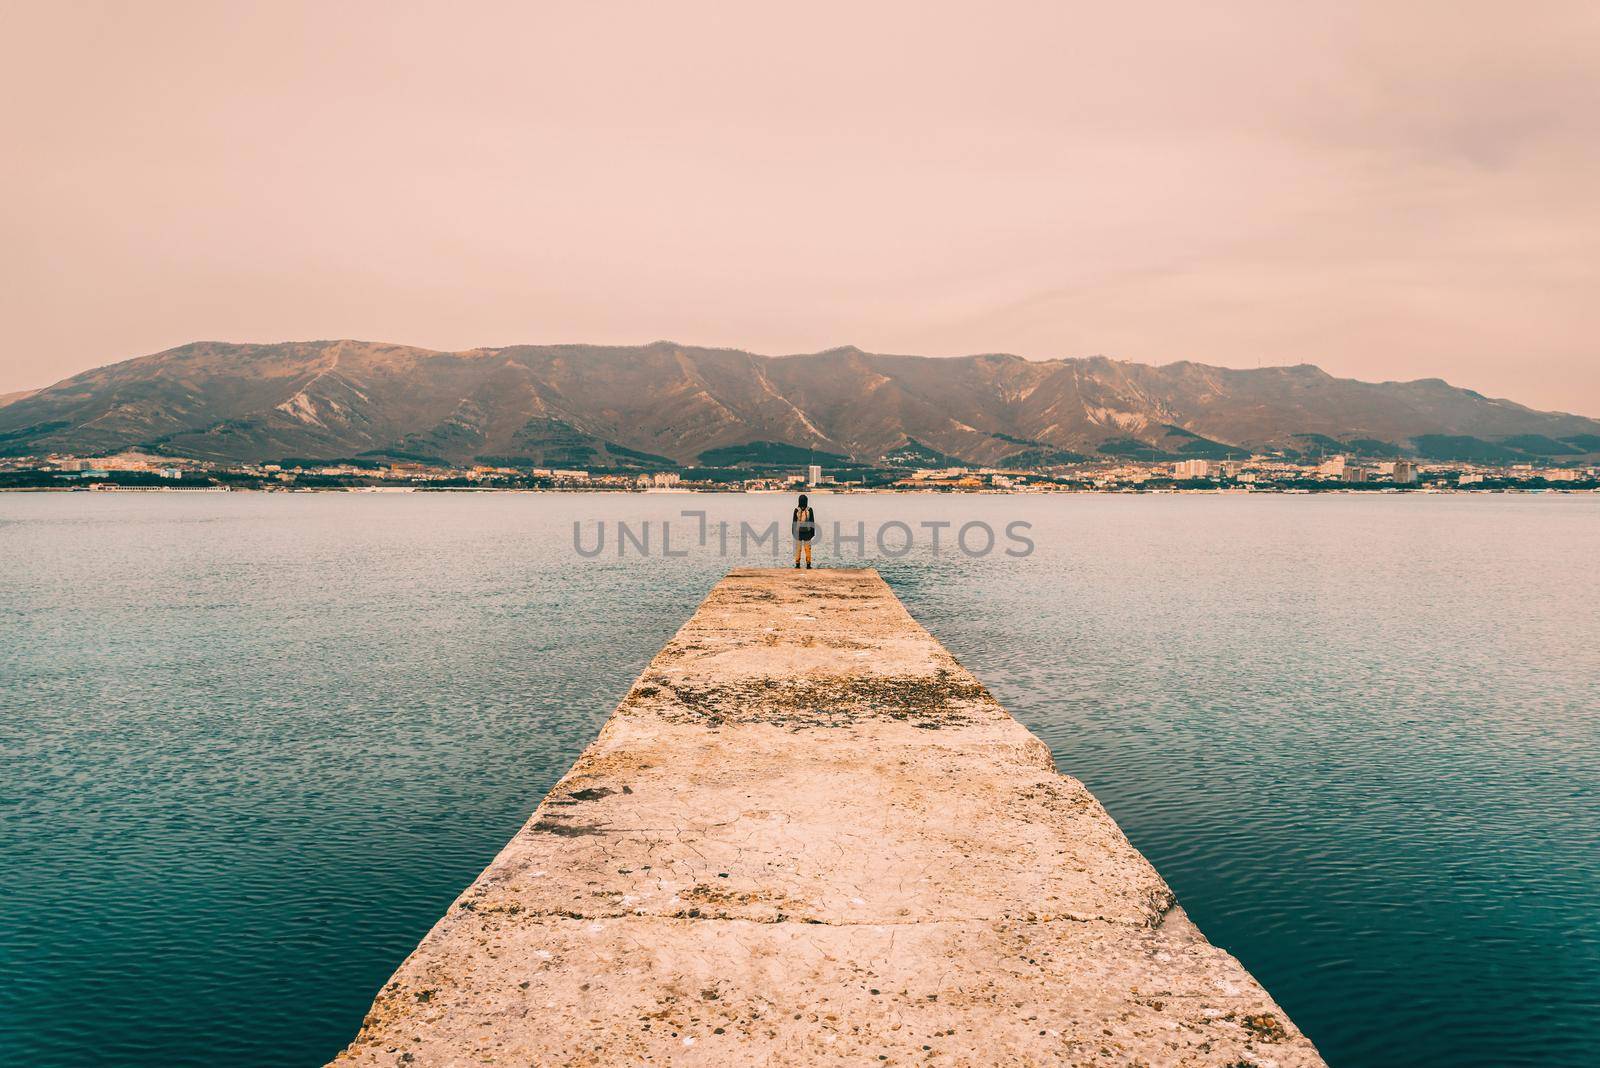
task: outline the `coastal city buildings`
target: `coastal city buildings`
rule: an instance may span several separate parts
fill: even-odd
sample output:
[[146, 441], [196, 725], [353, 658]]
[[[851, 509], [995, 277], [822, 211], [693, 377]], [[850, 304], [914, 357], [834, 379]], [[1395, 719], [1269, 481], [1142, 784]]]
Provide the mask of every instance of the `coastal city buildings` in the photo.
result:
[[1222, 462], [1200, 458], [1158, 461], [1106, 458], [1035, 468], [985, 467], [901, 468], [860, 463], [825, 477], [819, 464], [808, 464], [803, 472], [777, 465], [667, 470], [597, 470], [524, 466], [502, 462], [461, 468], [412, 460], [360, 459], [231, 464], [127, 452], [104, 456], [0, 457], [0, 489], [319, 490], [543, 490], [775, 492], [824, 487], [833, 492], [886, 492], [900, 490], [1003, 493], [1090, 492], [1420, 492], [1491, 491], [1589, 492], [1600, 488], [1600, 468], [1590, 462], [1509, 465], [1407, 459], [1351, 461], [1345, 456], [1313, 460], [1264, 455]]

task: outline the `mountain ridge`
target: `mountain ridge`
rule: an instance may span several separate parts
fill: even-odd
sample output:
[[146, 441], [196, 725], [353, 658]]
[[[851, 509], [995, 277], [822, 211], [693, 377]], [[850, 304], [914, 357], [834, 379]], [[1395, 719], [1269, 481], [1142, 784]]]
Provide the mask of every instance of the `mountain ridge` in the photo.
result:
[[871, 464], [893, 455], [940, 455], [985, 465], [1015, 458], [1057, 462], [1069, 456], [1185, 456], [1303, 451], [1362, 440], [1424, 458], [1462, 438], [1473, 455], [1572, 456], [1600, 451], [1600, 420], [1563, 412], [1543, 412], [1432, 378], [1381, 383], [1339, 378], [1312, 364], [1234, 370], [1184, 360], [1155, 366], [1101, 356], [1031, 360], [1004, 352], [945, 357], [869, 353], [852, 345], [778, 356], [661, 340], [642, 346], [516, 345], [451, 351], [345, 339], [260, 344], [198, 341], [80, 373], [0, 405], [0, 455], [95, 454], [129, 448], [221, 461], [388, 456], [460, 464], [490, 460], [560, 466], [639, 467], [694, 464], [707, 452], [725, 458], [763, 442], [812, 449]]

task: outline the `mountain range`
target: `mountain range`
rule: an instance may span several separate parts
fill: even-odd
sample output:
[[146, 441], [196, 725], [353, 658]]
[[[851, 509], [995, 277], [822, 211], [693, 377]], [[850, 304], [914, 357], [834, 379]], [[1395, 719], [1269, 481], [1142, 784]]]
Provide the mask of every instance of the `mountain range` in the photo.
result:
[[770, 465], [804, 462], [915, 466], [955, 463], [1043, 466], [1089, 457], [1220, 457], [1268, 450], [1290, 456], [1345, 453], [1501, 462], [1574, 459], [1600, 453], [1600, 420], [1534, 409], [1432, 379], [1374, 383], [1334, 377], [1310, 364], [1239, 371], [1183, 361], [1158, 367], [1098, 357], [1036, 361], [1002, 354], [941, 358], [872, 354], [852, 347], [781, 357], [663, 342], [634, 347], [579, 345], [518, 346], [442, 352], [398, 345], [343, 340], [272, 344], [195, 343], [85, 372], [41, 390], [0, 397], [0, 455], [99, 455], [128, 449], [218, 461], [367, 458], [591, 468]]

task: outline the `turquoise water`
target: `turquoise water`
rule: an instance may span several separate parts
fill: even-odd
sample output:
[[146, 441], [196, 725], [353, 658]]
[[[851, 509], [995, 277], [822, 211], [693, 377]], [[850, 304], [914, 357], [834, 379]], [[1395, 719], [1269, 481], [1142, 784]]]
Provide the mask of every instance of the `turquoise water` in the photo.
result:
[[[739, 520], [786, 514], [786, 499], [760, 496], [8, 494], [0, 508], [0, 1061], [32, 1065], [317, 1065], [348, 1041], [377, 987], [521, 822], [728, 563], [707, 550], [672, 559], [581, 559], [571, 551], [572, 520], [672, 518], [688, 507]], [[821, 520], [1029, 520], [1038, 551], [1026, 559], [913, 553], [879, 566], [908, 606], [1094, 789], [1210, 937], [1242, 958], [1336, 1065], [1576, 1065], [1593, 1063], [1600, 1023], [1600, 498], [1543, 496], [821, 497]]]

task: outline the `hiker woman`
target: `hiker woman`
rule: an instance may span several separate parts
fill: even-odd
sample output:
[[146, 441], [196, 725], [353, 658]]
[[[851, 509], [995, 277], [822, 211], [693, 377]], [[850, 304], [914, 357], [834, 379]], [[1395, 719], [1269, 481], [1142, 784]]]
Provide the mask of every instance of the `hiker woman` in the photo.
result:
[[794, 568], [801, 568], [801, 558], [803, 553], [807, 570], [812, 568], [812, 548], [811, 543], [816, 529], [814, 513], [808, 504], [807, 495], [801, 494], [798, 500], [798, 505], [794, 510], [792, 520], [792, 528], [795, 539], [795, 549]]

